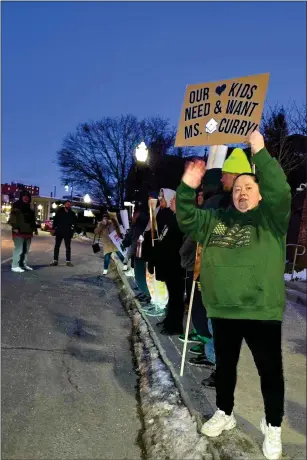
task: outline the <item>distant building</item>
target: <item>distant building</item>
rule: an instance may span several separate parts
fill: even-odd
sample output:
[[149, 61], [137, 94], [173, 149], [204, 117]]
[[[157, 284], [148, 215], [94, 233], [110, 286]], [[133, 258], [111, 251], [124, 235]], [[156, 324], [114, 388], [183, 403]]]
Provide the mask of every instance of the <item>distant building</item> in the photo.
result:
[[9, 197], [9, 201], [13, 201], [17, 198], [18, 198], [21, 191], [26, 190], [33, 196], [39, 196], [39, 186], [20, 184], [22, 183], [14, 183], [12, 182], [11, 184], [5, 183], [6, 184], [1, 184], [1, 195]]

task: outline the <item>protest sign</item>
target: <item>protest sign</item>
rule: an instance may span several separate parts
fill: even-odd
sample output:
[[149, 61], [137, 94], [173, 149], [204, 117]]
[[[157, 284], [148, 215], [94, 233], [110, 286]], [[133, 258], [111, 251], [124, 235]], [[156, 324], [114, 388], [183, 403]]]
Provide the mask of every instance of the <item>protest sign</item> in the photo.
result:
[[228, 147], [224, 145], [212, 145], [214, 146], [210, 146], [208, 158], [206, 166], [206, 170], [218, 168], [220, 169], [222, 168], [227, 155], [228, 149]]
[[241, 143], [245, 142], [248, 135], [258, 128], [261, 119], [270, 73], [244, 77], [214, 82], [187, 86], [176, 138], [175, 147], [230, 144]]
[[121, 252], [124, 257], [126, 256], [127, 250], [123, 250], [121, 247], [122, 240], [118, 235], [116, 231], [115, 230], [109, 234], [109, 237], [115, 246], [116, 246], [117, 250]]
[[124, 233], [128, 230], [130, 226], [129, 223], [128, 211], [126, 210], [121, 210], [120, 213], [122, 224], [124, 228]]

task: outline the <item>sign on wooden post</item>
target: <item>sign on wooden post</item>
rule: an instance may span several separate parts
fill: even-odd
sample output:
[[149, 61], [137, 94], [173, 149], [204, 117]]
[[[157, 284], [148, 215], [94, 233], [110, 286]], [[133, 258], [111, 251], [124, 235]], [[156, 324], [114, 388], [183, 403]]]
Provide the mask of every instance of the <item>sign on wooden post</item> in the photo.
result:
[[263, 109], [270, 73], [219, 81], [187, 86], [182, 109], [175, 143], [175, 147], [233, 144], [245, 142], [248, 135], [259, 127]]

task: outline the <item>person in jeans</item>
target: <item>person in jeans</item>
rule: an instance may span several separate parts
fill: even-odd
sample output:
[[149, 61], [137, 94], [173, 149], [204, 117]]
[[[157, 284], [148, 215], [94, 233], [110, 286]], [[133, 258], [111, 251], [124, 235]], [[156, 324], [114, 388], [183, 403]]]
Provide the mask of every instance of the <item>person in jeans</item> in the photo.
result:
[[31, 200], [31, 194], [27, 191], [21, 191], [19, 200], [13, 204], [9, 220], [8, 222], [12, 228], [12, 235], [14, 243], [14, 248], [11, 271], [15, 273], [22, 273], [25, 271], [32, 271], [33, 269], [27, 265], [27, 259], [33, 235], [33, 233], [38, 234], [37, 229], [34, 211], [30, 208]]
[[265, 413], [260, 425], [264, 437], [263, 454], [268, 460], [278, 460], [282, 454], [281, 428], [284, 412], [284, 382], [282, 356], [282, 323], [285, 305], [284, 267], [286, 255], [286, 238], [291, 210], [291, 190], [284, 173], [279, 164], [266, 150], [263, 137], [258, 130], [249, 135], [248, 141], [251, 146], [252, 160], [257, 169], [257, 176], [253, 174], [242, 174], [235, 179], [232, 194], [233, 206], [227, 210], [198, 210], [195, 205], [195, 191], [199, 186], [205, 173], [205, 164], [201, 159], [191, 163], [185, 171], [182, 182], [177, 191], [177, 219], [181, 230], [203, 245], [203, 253], [200, 278], [204, 305], [212, 322], [216, 357], [216, 405], [218, 409], [210, 420], [203, 425], [202, 433], [210, 437], [218, 437], [223, 431], [233, 429], [237, 423], [233, 413], [238, 361], [243, 340], [245, 340], [252, 353], [260, 377]]
[[116, 253], [122, 262], [124, 262], [124, 257], [120, 251], [116, 247], [112, 241], [109, 236], [115, 229], [120, 239], [121, 237], [119, 228], [118, 223], [113, 220], [115, 219], [110, 219], [108, 214], [104, 214], [102, 221], [98, 225], [94, 231], [95, 235], [97, 235], [102, 241], [103, 250], [104, 254], [104, 266], [103, 275], [107, 275], [111, 259], [112, 253]]
[[72, 202], [68, 199], [64, 204], [64, 206], [59, 209], [56, 214], [53, 223], [53, 227], [52, 234], [55, 235], [54, 260], [50, 265], [57, 266], [59, 258], [59, 253], [62, 242], [64, 240], [66, 251], [66, 265], [72, 267], [73, 265], [71, 261], [71, 241], [77, 220], [76, 214], [71, 210]]
[[146, 263], [142, 256], [142, 250], [141, 254], [137, 254], [138, 245], [140, 245], [139, 238], [142, 237], [148, 224], [149, 218], [148, 205], [146, 201], [145, 203], [139, 203], [136, 205], [132, 220], [131, 226], [127, 235], [127, 243], [123, 242], [123, 247], [128, 247], [128, 253], [125, 258], [125, 262], [131, 257], [134, 269], [135, 279], [137, 286], [140, 291], [140, 293], [135, 297], [146, 304], [150, 304], [151, 297], [146, 280]]

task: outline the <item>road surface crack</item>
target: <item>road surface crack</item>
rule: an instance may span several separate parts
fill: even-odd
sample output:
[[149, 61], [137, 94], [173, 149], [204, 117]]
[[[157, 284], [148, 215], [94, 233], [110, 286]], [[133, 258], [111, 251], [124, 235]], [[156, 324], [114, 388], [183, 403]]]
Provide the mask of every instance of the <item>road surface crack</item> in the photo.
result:
[[67, 350], [61, 349], [50, 349], [34, 347], [30, 347], [22, 346], [16, 347], [12, 346], [2, 345], [1, 348], [3, 350], [17, 350], [34, 351], [38, 351], [54, 353], [63, 354], [70, 354]]
[[66, 376], [69, 383], [76, 391], [80, 393], [80, 391], [77, 384], [73, 382], [72, 375], [72, 371], [68, 365], [63, 358], [62, 360], [62, 364], [66, 367]]

